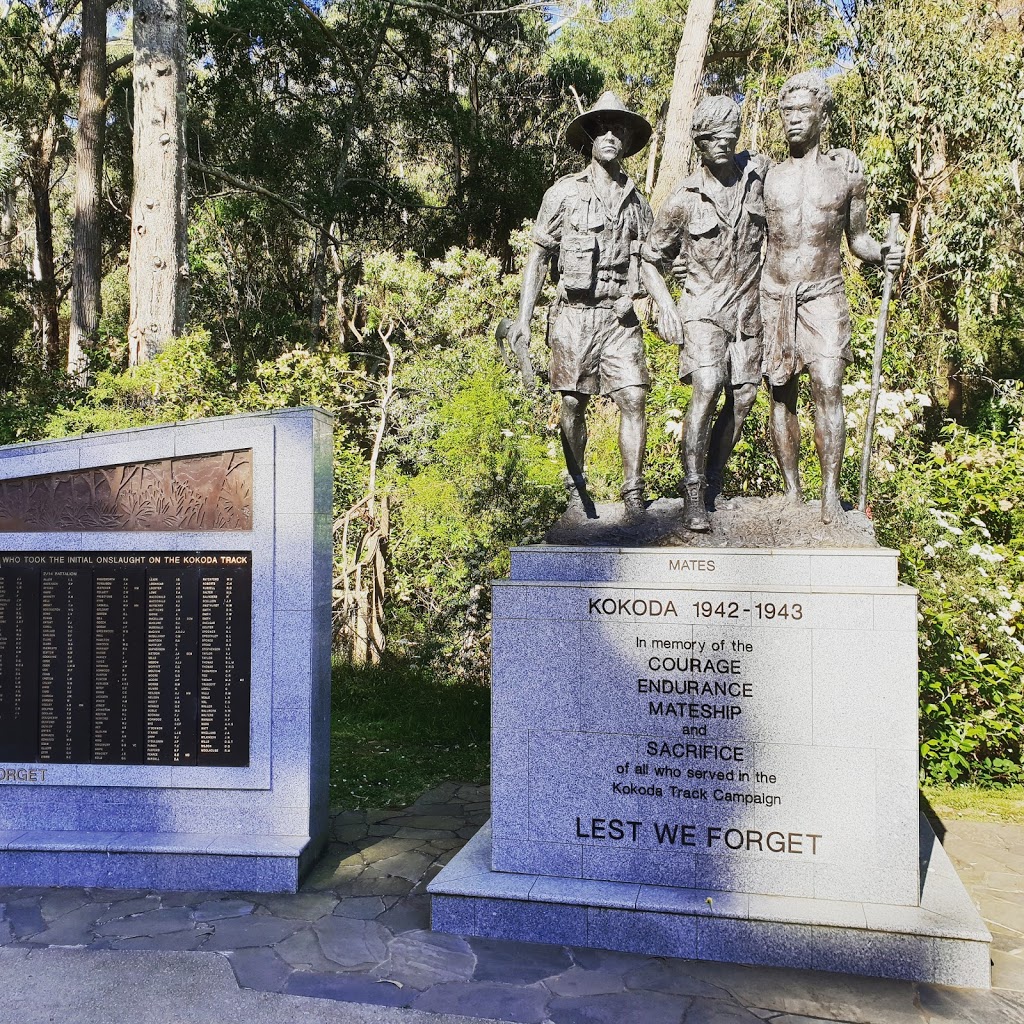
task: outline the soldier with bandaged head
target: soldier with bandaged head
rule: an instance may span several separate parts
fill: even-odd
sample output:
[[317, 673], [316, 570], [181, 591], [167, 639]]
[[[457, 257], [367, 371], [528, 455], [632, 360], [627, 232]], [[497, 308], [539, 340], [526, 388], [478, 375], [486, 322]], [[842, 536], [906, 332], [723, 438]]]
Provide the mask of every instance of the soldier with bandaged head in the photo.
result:
[[[734, 99], [716, 95], [700, 102], [693, 117], [692, 135], [701, 160], [698, 167], [675, 188], [660, 209], [642, 251], [644, 283], [659, 307], [659, 332], [665, 340], [679, 346], [679, 376], [693, 388], [683, 439], [684, 478], [680, 488], [684, 501], [684, 525], [695, 532], [711, 529], [706, 507], [721, 489], [724, 466], [740, 436], [744, 421], [754, 401], [762, 373], [762, 330], [759, 300], [760, 270], [765, 233], [763, 184], [768, 162], [763, 157], [735, 151], [740, 133], [740, 110]], [[661, 273], [671, 268], [683, 287], [678, 306], [673, 300]], [[716, 419], [714, 413], [724, 390], [726, 400]]]

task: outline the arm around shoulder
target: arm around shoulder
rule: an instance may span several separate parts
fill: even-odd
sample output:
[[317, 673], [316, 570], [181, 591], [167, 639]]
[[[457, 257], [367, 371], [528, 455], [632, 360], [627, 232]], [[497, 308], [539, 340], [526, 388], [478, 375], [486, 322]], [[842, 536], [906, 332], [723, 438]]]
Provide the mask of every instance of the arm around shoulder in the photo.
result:
[[654, 218], [641, 251], [643, 260], [663, 269], [671, 265], [680, 252], [687, 221], [685, 191], [677, 190], [669, 195]]

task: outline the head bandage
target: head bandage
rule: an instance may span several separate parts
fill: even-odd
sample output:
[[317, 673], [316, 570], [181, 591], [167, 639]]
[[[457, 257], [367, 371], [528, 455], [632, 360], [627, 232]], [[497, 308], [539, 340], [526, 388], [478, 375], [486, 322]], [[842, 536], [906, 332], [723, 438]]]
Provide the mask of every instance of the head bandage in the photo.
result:
[[692, 138], [697, 139], [727, 131], [739, 136], [740, 126], [740, 107], [730, 96], [711, 96], [702, 100], [695, 110], [692, 121]]

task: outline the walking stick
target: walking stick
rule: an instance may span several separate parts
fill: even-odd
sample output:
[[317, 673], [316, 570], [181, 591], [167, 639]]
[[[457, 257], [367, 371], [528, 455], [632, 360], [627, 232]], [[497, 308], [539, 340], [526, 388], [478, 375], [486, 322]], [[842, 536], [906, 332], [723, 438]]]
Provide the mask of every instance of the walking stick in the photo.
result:
[[[880, 383], [882, 361], [893, 281], [893, 273], [887, 270], [884, 274], [881, 306], [876, 329], [870, 398], [862, 451], [858, 505], [858, 510], [864, 512], [866, 508], [868, 476]], [[889, 229], [887, 239], [887, 250], [897, 243], [900, 215], [895, 213], [890, 215]]]

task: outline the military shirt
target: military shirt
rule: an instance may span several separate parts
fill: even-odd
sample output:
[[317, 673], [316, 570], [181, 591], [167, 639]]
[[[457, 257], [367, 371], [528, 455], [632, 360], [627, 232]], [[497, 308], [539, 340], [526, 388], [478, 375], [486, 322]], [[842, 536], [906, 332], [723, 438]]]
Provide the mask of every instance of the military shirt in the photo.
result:
[[650, 206], [626, 175], [621, 174], [618, 203], [614, 208], [607, 208], [593, 184], [593, 166], [589, 164], [584, 170], [561, 178], [545, 193], [532, 235], [533, 241], [555, 259], [560, 282], [560, 290], [568, 302], [607, 301], [640, 295], [639, 274], [630, 272], [630, 257], [638, 256], [642, 241], [650, 229], [653, 218]]
[[721, 327], [729, 336], [761, 334], [759, 288], [763, 243], [767, 233], [762, 183], [769, 164], [766, 158], [743, 152], [735, 156], [741, 177], [731, 189], [713, 188], [703, 164], [676, 187], [660, 209], [641, 252], [644, 259], [664, 269], [670, 266], [684, 283], [679, 308], [683, 322], [708, 321]]

